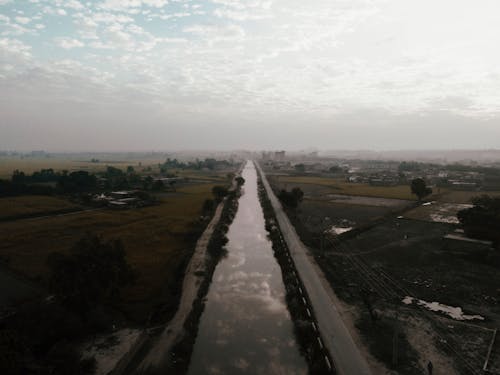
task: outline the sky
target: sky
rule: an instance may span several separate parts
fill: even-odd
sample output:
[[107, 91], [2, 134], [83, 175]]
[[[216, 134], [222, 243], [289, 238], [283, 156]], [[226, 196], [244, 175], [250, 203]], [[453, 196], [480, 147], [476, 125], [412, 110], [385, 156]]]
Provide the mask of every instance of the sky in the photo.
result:
[[500, 148], [500, 2], [495, 0], [119, 0], [0, 0], [0, 150], [93, 151], [219, 149], [437, 149]]

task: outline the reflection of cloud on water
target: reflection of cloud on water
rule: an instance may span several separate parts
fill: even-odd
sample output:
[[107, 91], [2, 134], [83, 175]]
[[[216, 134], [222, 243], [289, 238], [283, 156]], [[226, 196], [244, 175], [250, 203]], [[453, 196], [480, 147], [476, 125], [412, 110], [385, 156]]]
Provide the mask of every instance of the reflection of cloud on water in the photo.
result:
[[220, 336], [224, 336], [226, 337], [234, 335], [235, 331], [234, 327], [229, 322], [221, 320], [217, 320], [216, 322], [217, 330]]
[[245, 359], [240, 357], [241, 358], [237, 358], [233, 363], [234, 367], [235, 367], [241, 370], [246, 370], [250, 365], [250, 363], [246, 360]]
[[246, 260], [245, 253], [240, 251], [234, 253], [230, 256], [231, 260], [231, 267], [233, 268], [237, 268], [243, 266], [246, 262]]
[[268, 282], [264, 280], [261, 285], [260, 293], [255, 297], [261, 300], [267, 307], [270, 312], [277, 313], [283, 313], [288, 314], [286, 306], [283, 300], [277, 296], [273, 296], [271, 288]]
[[224, 373], [219, 367], [215, 365], [211, 365], [206, 368], [208, 374], [218, 375], [220, 374], [224, 374]]
[[217, 291], [213, 291], [214, 298], [221, 303], [226, 304], [228, 309], [235, 310], [230, 312], [236, 315], [240, 314], [245, 319], [252, 319], [251, 311], [255, 311], [260, 313], [264, 310], [273, 314], [282, 314], [288, 316], [288, 311], [284, 299], [284, 293], [279, 286], [274, 287], [271, 283], [272, 274], [268, 273], [254, 272], [249, 273], [239, 270], [230, 274], [224, 278], [218, 277]]

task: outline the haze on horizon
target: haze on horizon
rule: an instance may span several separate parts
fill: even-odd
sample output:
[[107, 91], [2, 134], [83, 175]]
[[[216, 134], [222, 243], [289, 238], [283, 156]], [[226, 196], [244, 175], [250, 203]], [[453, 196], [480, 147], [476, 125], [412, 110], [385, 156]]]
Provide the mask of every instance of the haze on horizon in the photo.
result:
[[129, 150], [271, 148], [299, 149], [309, 147], [328, 149], [467, 149], [499, 148], [500, 130], [500, 22], [500, 3], [496, 0], [442, 0], [438, 1], [382, 0], [121, 0], [79, 1], [75, 0], [0, 0], [0, 149], [45, 149], [55, 151]]

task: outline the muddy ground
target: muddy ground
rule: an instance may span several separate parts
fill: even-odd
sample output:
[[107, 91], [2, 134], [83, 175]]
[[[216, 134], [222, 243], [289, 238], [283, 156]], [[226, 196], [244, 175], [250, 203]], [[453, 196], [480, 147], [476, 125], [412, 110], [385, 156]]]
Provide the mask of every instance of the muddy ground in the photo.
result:
[[[433, 363], [434, 374], [481, 374], [493, 333], [500, 325], [500, 253], [487, 247], [445, 241], [442, 236], [455, 232], [457, 225], [449, 222], [435, 222], [432, 215], [436, 209], [445, 216], [454, 214], [453, 210], [445, 210], [440, 206], [420, 208], [411, 212], [413, 202], [388, 199], [370, 200], [334, 195], [322, 186], [300, 184], [306, 195], [298, 209], [289, 211], [289, 215], [303, 241], [309, 246], [339, 297], [350, 307], [358, 330], [374, 356], [395, 374], [427, 374], [429, 361]], [[438, 302], [444, 305], [461, 308], [464, 315], [476, 315], [484, 318], [459, 321], [443, 313], [415, 304], [406, 305], [402, 301], [406, 295], [428, 302]], [[357, 229], [337, 237], [320, 235], [331, 223], [324, 218], [328, 216], [333, 224], [346, 220], [353, 223]], [[489, 366], [491, 373], [500, 373], [500, 356], [492, 355]]]

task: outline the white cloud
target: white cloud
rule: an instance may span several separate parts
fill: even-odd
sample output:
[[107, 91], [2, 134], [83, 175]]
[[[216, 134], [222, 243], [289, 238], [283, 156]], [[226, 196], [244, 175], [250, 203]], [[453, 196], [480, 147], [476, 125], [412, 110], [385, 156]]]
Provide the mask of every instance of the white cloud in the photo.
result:
[[[359, 113], [358, 123], [369, 120], [372, 112], [396, 115], [441, 111], [473, 117], [484, 118], [500, 112], [500, 50], [496, 47], [500, 42], [500, 26], [495, 18], [500, 5], [485, 0], [484, 7], [463, 7], [464, 2], [422, 0], [416, 4], [394, 0], [277, 0], [273, 1], [247, 0], [215, 0], [201, 8], [187, 1], [106, 0], [95, 1], [45, 0], [12, 16], [0, 15], [2, 40], [8, 40], [1, 51], [10, 50], [1, 78], [14, 76], [20, 72], [40, 69], [40, 88], [57, 71], [75, 79], [67, 82], [84, 85], [89, 91], [84, 95], [62, 79], [52, 86], [54, 100], [69, 94], [75, 101], [106, 97], [112, 89], [116, 99], [125, 103], [133, 96], [134, 101], [153, 103], [167, 117], [174, 113], [195, 117], [195, 113], [203, 113], [208, 120], [263, 114], [282, 124], [286, 116], [308, 119], [308, 124], [316, 121], [331, 125], [331, 119], [345, 112]], [[68, 51], [57, 50], [53, 57], [56, 64], [60, 58], [80, 59], [79, 66], [66, 60], [52, 69], [39, 57], [13, 35], [35, 34], [44, 24], [47, 30], [36, 38], [25, 38], [41, 46], [56, 32], [64, 37], [49, 41]], [[13, 19], [33, 14], [56, 15], [59, 8], [70, 14], [74, 27], [60, 20], [31, 21], [29, 30]], [[101, 84], [85, 86], [82, 73], [102, 74]], [[464, 23], [460, 14], [467, 14], [470, 22]], [[31, 62], [17, 66], [15, 59]], [[205, 12], [207, 17], [190, 17]], [[17, 58], [12, 54], [19, 47]], [[114, 75], [104, 74], [112, 70]]]
[[79, 40], [71, 38], [64, 37], [54, 38], [55, 43], [60, 47], [64, 49], [70, 49], [84, 47], [85, 45], [84, 43]]
[[168, 0], [105, 0], [100, 6], [102, 9], [120, 11], [125, 11], [131, 13], [140, 13], [139, 7], [145, 6], [157, 8], [161, 8], [168, 4]]
[[159, 8], [163, 7], [168, 4], [168, 0], [142, 0], [143, 4], [147, 5], [147, 6]]
[[97, 33], [98, 29], [98, 24], [93, 17], [86, 16], [82, 14], [74, 15], [74, 23], [76, 27], [77, 31], [83, 39], [98, 39]]
[[223, 41], [231, 41], [242, 40], [245, 36], [245, 30], [241, 26], [232, 24], [226, 25], [218, 25], [198, 24], [183, 28], [183, 32], [195, 35], [203, 38], [208, 44], [212, 44], [216, 42]]
[[68, 8], [70, 8], [76, 10], [81, 10], [85, 8], [79, 1], [75, 0], [65, 0], [59, 5]]
[[31, 21], [31, 19], [27, 17], [24, 17], [19, 16], [15, 17], [16, 22], [17, 22], [24, 25], [30, 23]]
[[159, 18], [163, 20], [167, 20], [171, 19], [187, 17], [191, 16], [191, 13], [185, 12], [177, 12], [175, 13], [165, 14], [157, 16]]

